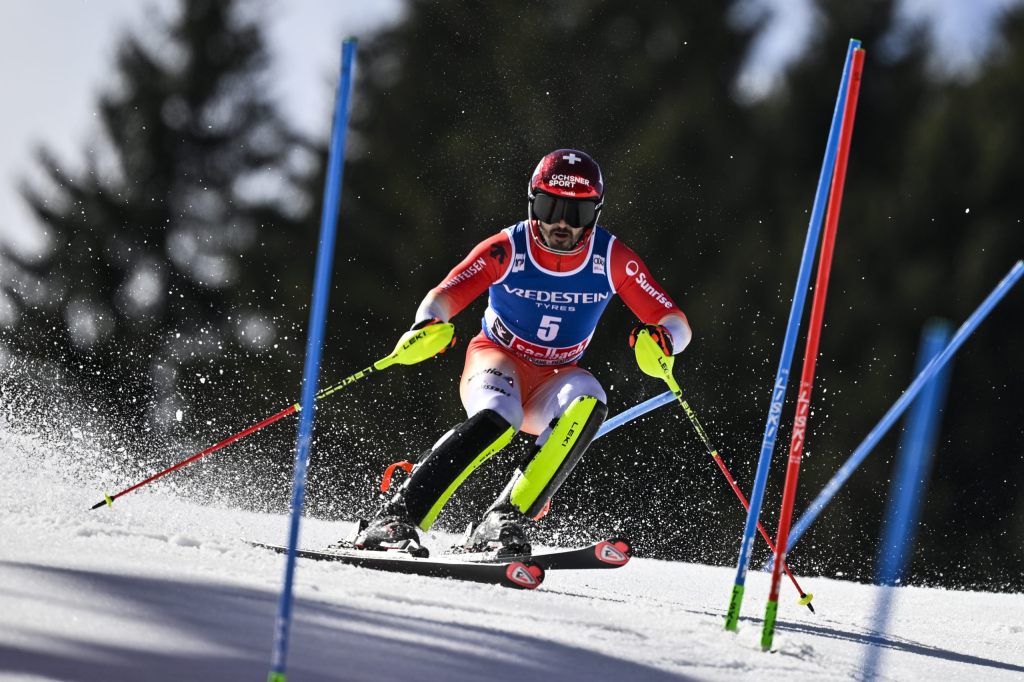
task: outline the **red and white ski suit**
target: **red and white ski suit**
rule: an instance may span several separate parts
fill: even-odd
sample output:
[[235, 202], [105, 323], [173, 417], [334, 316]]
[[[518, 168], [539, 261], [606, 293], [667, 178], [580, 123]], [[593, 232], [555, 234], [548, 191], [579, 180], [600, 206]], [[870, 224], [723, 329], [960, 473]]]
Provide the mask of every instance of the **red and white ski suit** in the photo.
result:
[[[601, 312], [587, 316], [583, 331], [575, 330], [582, 341], [570, 348], [553, 349], [538, 344], [539, 340], [551, 337], [552, 319], [568, 328], [576, 311], [583, 306], [554, 305], [549, 301], [573, 301], [572, 282], [577, 273], [588, 275], [593, 283], [595, 272], [607, 276], [607, 291], [620, 297], [642, 323], [665, 326], [672, 338], [673, 352], [678, 354], [690, 341], [691, 333], [686, 317], [652, 276], [641, 258], [625, 244], [597, 227], [589, 231], [583, 244], [570, 254], [550, 250], [543, 244], [534, 224], [522, 222], [481, 241], [424, 299], [417, 312], [416, 321], [434, 318], [447, 322], [490, 287], [491, 298], [482, 331], [469, 342], [459, 393], [469, 417], [484, 409], [493, 409], [517, 429], [540, 436], [538, 443], [544, 442], [551, 422], [577, 397], [587, 394], [607, 403], [604, 389], [590, 373], [575, 364], [586, 347]], [[542, 316], [540, 335], [509, 331], [495, 312], [497, 296], [510, 296], [514, 293], [520, 297], [510, 301], [516, 306], [545, 306], [558, 316]], [[524, 270], [533, 273], [532, 283], [541, 282], [558, 296], [538, 294], [537, 290], [500, 285]], [[594, 250], [594, 233], [601, 230], [600, 241], [608, 247], [603, 254]], [[559, 364], [563, 352], [576, 359]], [[574, 294], [577, 300], [598, 296], [594, 294]]]

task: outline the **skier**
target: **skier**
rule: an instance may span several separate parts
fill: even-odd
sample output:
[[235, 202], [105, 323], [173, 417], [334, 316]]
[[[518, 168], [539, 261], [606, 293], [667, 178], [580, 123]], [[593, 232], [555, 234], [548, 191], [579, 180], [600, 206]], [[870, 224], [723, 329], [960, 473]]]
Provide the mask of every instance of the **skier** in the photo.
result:
[[518, 430], [537, 436], [536, 444], [479, 524], [471, 528], [463, 547], [468, 551], [496, 551], [500, 554], [529, 554], [530, 544], [523, 522], [544, 516], [552, 497], [577, 464], [607, 415], [606, 394], [594, 375], [578, 366], [611, 295], [618, 293], [640, 321], [630, 334], [630, 346], [644, 329], [667, 356], [684, 350], [692, 336], [686, 317], [654, 279], [639, 256], [597, 224], [604, 200], [604, 183], [599, 165], [585, 152], [563, 148], [544, 155], [530, 178], [528, 218], [480, 242], [419, 305], [413, 329], [447, 322], [487, 289], [490, 294], [480, 333], [469, 342], [459, 391], [468, 419], [450, 430], [421, 458], [401, 488], [370, 523], [356, 532], [355, 547], [373, 550], [401, 549], [426, 557], [416, 529], [428, 530], [455, 490], [485, 460], [508, 444]]

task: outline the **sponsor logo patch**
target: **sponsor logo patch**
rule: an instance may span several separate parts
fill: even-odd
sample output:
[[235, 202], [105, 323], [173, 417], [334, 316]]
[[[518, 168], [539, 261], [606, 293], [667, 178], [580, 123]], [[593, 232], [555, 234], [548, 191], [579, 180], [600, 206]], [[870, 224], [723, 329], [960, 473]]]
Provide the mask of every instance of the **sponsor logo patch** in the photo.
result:
[[514, 258], [512, 270], [512, 273], [521, 272], [525, 270], [525, 254], [517, 254]]
[[563, 174], [552, 174], [546, 183], [551, 186], [560, 187], [571, 189], [575, 189], [576, 185], [582, 185], [589, 188], [591, 184], [589, 179], [582, 176]]
[[481, 257], [472, 262], [468, 267], [445, 282], [441, 287], [444, 290], [449, 289], [459, 283], [469, 279], [484, 269], [485, 265], [485, 259]]
[[502, 284], [506, 292], [524, 299], [545, 303], [572, 304], [591, 304], [603, 302], [611, 296], [608, 292], [566, 292], [520, 288]]
[[644, 273], [640, 271], [635, 280], [645, 292], [666, 308], [672, 308], [672, 304], [666, 295], [657, 289], [647, 279]]
[[500, 343], [506, 346], [509, 346], [515, 338], [514, 333], [500, 320], [502, 319], [496, 317], [491, 327], [491, 330]]
[[608, 564], [617, 565], [625, 564], [630, 558], [609, 542], [603, 542], [596, 548], [598, 559]]
[[510, 565], [506, 574], [509, 579], [516, 584], [529, 589], [537, 587], [540, 583], [539, 577], [542, 575], [542, 570], [535, 566], [536, 574], [528, 567], [521, 563], [517, 562]]

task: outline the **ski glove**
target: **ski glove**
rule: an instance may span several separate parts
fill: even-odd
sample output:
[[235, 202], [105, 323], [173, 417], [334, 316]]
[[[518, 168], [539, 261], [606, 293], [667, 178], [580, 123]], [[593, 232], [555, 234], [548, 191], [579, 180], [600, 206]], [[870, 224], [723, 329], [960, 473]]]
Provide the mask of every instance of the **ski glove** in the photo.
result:
[[638, 323], [631, 331], [629, 339], [629, 344], [631, 348], [635, 348], [638, 334], [642, 330], [646, 329], [649, 333], [651, 338], [657, 343], [659, 347], [666, 356], [671, 356], [673, 352], [672, 338], [667, 328], [661, 325], [654, 325]]
[[655, 378], [664, 378], [666, 372], [671, 372], [673, 363], [671, 335], [663, 325], [637, 324], [631, 331], [629, 339], [630, 347], [634, 349], [637, 364], [644, 373]]
[[[433, 325], [442, 324], [447, 324], [437, 318], [427, 318], [416, 323], [411, 327], [411, 331], [422, 329]], [[437, 354], [443, 353], [447, 350], [455, 346], [457, 341], [456, 337], [453, 333], [450, 343], [439, 350]]]
[[449, 348], [453, 346], [455, 342], [453, 325], [435, 320], [426, 320], [401, 336], [392, 354], [374, 363], [373, 368], [377, 370], [381, 370], [394, 364], [410, 365], [418, 363], [445, 352]]

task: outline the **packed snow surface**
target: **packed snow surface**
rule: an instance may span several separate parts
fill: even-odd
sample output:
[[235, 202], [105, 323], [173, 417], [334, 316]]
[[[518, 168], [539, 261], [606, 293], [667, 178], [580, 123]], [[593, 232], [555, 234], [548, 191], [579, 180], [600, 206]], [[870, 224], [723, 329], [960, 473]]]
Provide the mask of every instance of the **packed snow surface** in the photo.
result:
[[[288, 661], [288, 680], [510, 680], [842, 680], [863, 678], [865, 654], [872, 647], [882, 647], [879, 680], [1024, 680], [1024, 595], [949, 591], [911, 587], [897, 589], [889, 632], [879, 634], [873, 613], [881, 588], [809, 576], [801, 577], [804, 588], [816, 594], [817, 616], [796, 604], [792, 587], [785, 582], [774, 651], [765, 654], [758, 645], [768, 576], [751, 571], [739, 633], [724, 632], [723, 619], [734, 570], [640, 558], [615, 571], [550, 571], [541, 589], [530, 592], [436, 578], [397, 575], [341, 565], [300, 560], [296, 572], [294, 619]], [[0, 679], [92, 681], [263, 680], [267, 676], [285, 557], [247, 546], [245, 538], [281, 543], [286, 539], [287, 518], [188, 502], [158, 483], [89, 512], [107, 489], [103, 472], [88, 471], [85, 463], [38, 439], [5, 431], [0, 425]], [[301, 545], [317, 548], [347, 533], [348, 525], [305, 519]], [[434, 535], [425, 542], [443, 548], [451, 537]]]

